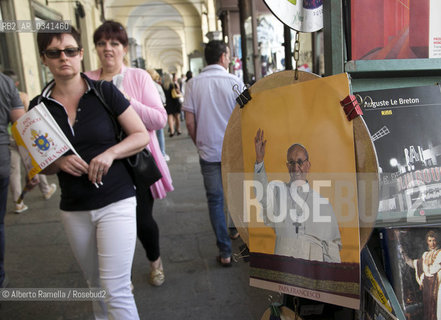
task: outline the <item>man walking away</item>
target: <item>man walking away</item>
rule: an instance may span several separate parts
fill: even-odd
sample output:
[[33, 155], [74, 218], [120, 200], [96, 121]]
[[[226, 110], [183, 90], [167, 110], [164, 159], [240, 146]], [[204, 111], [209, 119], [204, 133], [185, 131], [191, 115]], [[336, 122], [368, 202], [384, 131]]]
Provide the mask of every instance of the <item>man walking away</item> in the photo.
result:
[[235, 94], [232, 88], [237, 84], [241, 90], [244, 86], [242, 81], [226, 71], [230, 62], [230, 54], [229, 49], [223, 41], [213, 40], [206, 45], [204, 53], [207, 65], [198, 76], [191, 79], [186, 85], [183, 109], [185, 113], [186, 123], [189, 134], [198, 149], [200, 160], [201, 172], [203, 176], [211, 223], [216, 236], [219, 251], [218, 262], [223, 266], [231, 266], [231, 242], [228, 234], [224, 212], [224, 203], [221, 170], [221, 157], [222, 145], [227, 124], [235, 105]]

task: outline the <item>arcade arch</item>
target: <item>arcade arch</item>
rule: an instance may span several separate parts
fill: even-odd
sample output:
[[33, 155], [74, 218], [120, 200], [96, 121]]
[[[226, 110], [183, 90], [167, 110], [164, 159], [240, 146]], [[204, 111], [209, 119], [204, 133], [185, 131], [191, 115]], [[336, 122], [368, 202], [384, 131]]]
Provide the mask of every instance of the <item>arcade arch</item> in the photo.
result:
[[131, 43], [137, 45], [137, 50], [129, 50], [132, 54], [136, 51], [136, 57], [131, 56], [129, 60], [144, 58], [146, 67], [161, 69], [165, 71], [184, 72], [191, 67], [189, 53], [202, 52], [202, 44], [209, 40], [204, 36], [209, 32], [217, 30], [218, 26], [215, 10], [215, 0], [131, 0], [127, 1], [119, 0], [106, 1], [104, 14], [107, 19], [117, 20], [127, 27], [128, 36], [132, 39]]

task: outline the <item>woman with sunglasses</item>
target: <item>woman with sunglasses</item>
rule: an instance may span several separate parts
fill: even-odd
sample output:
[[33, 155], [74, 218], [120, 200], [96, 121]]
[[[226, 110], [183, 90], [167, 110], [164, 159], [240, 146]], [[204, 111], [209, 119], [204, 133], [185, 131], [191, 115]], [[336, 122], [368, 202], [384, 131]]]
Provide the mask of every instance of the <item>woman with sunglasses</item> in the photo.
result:
[[165, 126], [167, 119], [167, 115], [153, 81], [148, 73], [144, 70], [136, 68], [129, 68], [124, 65], [124, 58], [128, 50], [128, 37], [125, 29], [120, 23], [113, 21], [106, 21], [95, 30], [93, 37], [94, 44], [101, 64], [101, 68], [86, 73], [91, 79], [113, 81], [124, 94], [142, 120], [150, 135], [150, 142], [148, 146], [162, 174], [162, 178], [151, 186], [136, 189], [137, 203], [137, 228], [138, 236], [145, 250], [150, 266], [149, 282], [156, 287], [162, 285], [165, 279], [160, 253], [159, 240], [159, 228], [152, 215], [154, 199], [163, 199], [168, 192], [173, 190], [172, 182], [168, 167], [162, 154], [155, 132]]
[[117, 120], [128, 137], [118, 143], [110, 116], [96, 94], [96, 83], [80, 72], [83, 53], [78, 32], [73, 27], [71, 33], [38, 33], [37, 39], [41, 60], [50, 70], [54, 78], [30, 104], [30, 109], [42, 101], [81, 158], [69, 151], [44, 170], [45, 174], [57, 174], [61, 190], [61, 217], [70, 245], [90, 288], [103, 288], [106, 292], [104, 300], [93, 300], [95, 319], [139, 319], [137, 309], [131, 289], [131, 270], [136, 241], [136, 201], [134, 185], [122, 159], [141, 151], [149, 142], [149, 135], [135, 111], [117, 88], [110, 83], [103, 83], [102, 89], [106, 102], [117, 116]]

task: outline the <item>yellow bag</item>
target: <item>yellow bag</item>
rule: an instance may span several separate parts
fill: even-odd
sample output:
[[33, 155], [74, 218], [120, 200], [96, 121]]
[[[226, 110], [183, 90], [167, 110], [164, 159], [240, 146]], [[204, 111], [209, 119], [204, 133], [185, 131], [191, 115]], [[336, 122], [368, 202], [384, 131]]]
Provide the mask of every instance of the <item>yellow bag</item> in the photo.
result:
[[182, 94], [177, 92], [176, 88], [172, 88], [171, 93], [172, 98], [174, 99], [178, 99], [182, 97]]

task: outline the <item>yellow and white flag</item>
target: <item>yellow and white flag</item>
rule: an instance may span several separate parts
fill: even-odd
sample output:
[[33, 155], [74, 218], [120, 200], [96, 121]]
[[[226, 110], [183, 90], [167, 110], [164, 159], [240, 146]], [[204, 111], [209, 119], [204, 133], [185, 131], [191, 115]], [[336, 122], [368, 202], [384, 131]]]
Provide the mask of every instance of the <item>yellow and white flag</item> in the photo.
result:
[[23, 160], [29, 179], [31, 179], [42, 170], [48, 166], [69, 150], [71, 150], [78, 155], [71, 144], [47, 109], [44, 103], [40, 103], [29, 111], [15, 122], [12, 127], [12, 135], [16, 142], [20, 154]]

